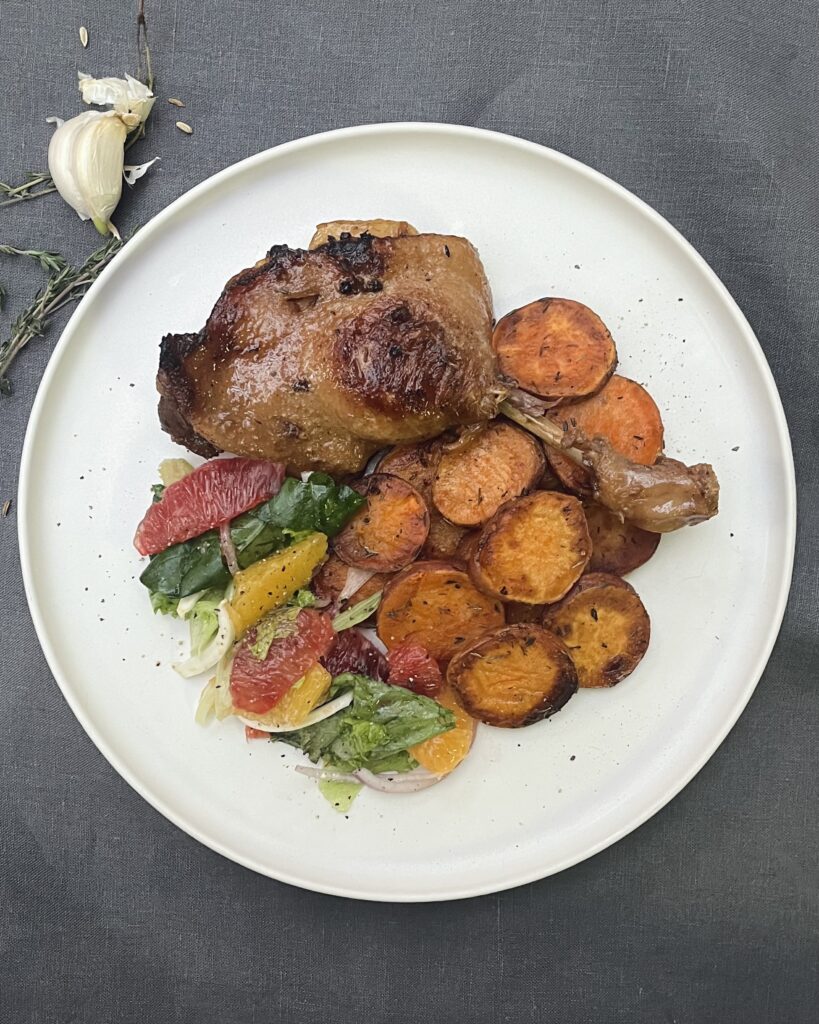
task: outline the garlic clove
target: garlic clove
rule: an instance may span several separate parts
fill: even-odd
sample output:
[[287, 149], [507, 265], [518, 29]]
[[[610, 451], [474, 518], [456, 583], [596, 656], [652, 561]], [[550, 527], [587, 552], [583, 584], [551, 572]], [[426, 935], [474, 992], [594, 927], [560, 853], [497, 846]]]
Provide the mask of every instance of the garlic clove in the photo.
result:
[[48, 153], [49, 170], [59, 193], [83, 220], [90, 219], [101, 234], [118, 233], [109, 220], [121, 196], [124, 164], [124, 144], [128, 129], [116, 111], [87, 111], [62, 123], [52, 136]]

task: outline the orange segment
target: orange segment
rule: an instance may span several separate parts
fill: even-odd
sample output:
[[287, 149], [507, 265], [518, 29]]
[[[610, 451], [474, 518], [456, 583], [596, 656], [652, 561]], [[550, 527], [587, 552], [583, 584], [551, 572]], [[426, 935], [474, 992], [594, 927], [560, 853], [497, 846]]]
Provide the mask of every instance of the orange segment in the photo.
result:
[[409, 752], [418, 761], [421, 766], [436, 774], [447, 774], [456, 768], [466, 756], [471, 748], [477, 723], [460, 705], [451, 687], [447, 687], [434, 699], [454, 713], [456, 723], [454, 728], [422, 742], [410, 748]]
[[229, 606], [230, 615], [236, 632], [239, 636], [269, 612], [285, 603], [295, 592], [308, 584], [315, 570], [327, 554], [327, 537], [321, 533], [313, 533], [290, 547], [257, 562], [236, 574], [234, 578], [234, 593]]
[[281, 726], [298, 726], [324, 698], [329, 690], [331, 682], [331, 674], [317, 662], [301, 679], [297, 681], [277, 703], [273, 709], [263, 714], [256, 714], [244, 711], [240, 712], [243, 717], [268, 725]]

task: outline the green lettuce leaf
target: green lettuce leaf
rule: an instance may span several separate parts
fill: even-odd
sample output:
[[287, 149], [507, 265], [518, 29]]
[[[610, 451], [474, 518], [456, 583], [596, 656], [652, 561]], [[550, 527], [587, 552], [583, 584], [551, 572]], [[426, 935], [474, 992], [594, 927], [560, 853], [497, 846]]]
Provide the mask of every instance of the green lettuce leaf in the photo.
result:
[[375, 771], [404, 771], [416, 765], [407, 752], [413, 745], [455, 727], [454, 714], [436, 702], [402, 687], [392, 686], [366, 677], [349, 673], [335, 678], [331, 690], [331, 697], [352, 688], [354, 700], [346, 709], [319, 723], [291, 733], [277, 734], [277, 740], [301, 748], [313, 762], [323, 761], [325, 765], [344, 771], [354, 771], [362, 767]]
[[216, 635], [218, 631], [218, 619], [217, 610], [219, 605], [224, 598], [224, 590], [212, 589], [205, 592], [197, 602], [188, 616], [190, 632], [190, 656], [198, 657]]
[[175, 617], [177, 616], [177, 611], [178, 599], [159, 592], [152, 591], [149, 596], [154, 613], [169, 614]]
[[[230, 530], [239, 566], [243, 568], [288, 546], [297, 539], [317, 531], [332, 537], [339, 532], [366, 500], [347, 485], [337, 485], [325, 474], [313, 473], [306, 482], [287, 477], [278, 495], [232, 521]], [[215, 588], [224, 590], [230, 580], [230, 574], [222, 556], [218, 531], [212, 530], [196, 538], [170, 547], [153, 557], [139, 579], [151, 591], [179, 599], [199, 591]]]

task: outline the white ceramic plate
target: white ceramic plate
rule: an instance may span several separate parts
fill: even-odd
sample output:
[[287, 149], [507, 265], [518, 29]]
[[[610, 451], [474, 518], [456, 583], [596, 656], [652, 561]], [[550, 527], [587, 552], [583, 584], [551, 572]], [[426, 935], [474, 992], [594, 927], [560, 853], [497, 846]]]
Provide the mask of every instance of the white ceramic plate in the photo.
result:
[[[546, 876], [594, 854], [638, 826], [674, 796], [714, 752], [744, 707], [766, 663], [783, 614], [792, 565], [795, 511], [793, 467], [786, 424], [771, 374], [747, 322], [713, 272], [672, 227], [639, 200], [601, 175], [554, 151], [498, 134], [442, 125], [392, 124], [342, 130], [284, 145], [225, 170], [182, 197], [140, 231], [91, 289], [64, 332], [38, 394], [26, 439], [20, 488], [22, 565], [32, 616], [52, 671], [83, 727], [122, 776], [163, 814], [209, 847], [257, 871], [304, 887], [352, 897], [386, 900], [438, 900], [490, 892]], [[631, 577], [652, 616], [652, 645], [637, 672], [610, 692], [580, 692], [555, 718], [523, 730], [480, 729], [472, 755], [446, 783], [411, 797], [361, 793], [348, 819], [329, 808], [310, 781], [292, 771], [299, 754], [264, 742], [245, 745], [238, 722], [202, 729], [192, 721], [200, 683], [183, 681], [170, 670], [186, 628], [151, 612], [131, 540], [162, 457], [180, 453], [160, 430], [155, 411], [156, 348], [163, 332], [199, 329], [228, 277], [256, 260], [275, 242], [305, 245], [318, 221], [367, 215], [409, 220], [422, 230], [464, 234], [478, 246], [501, 314], [542, 294], [575, 297], [597, 310], [619, 344], [621, 371], [647, 384], [664, 413], [668, 453], [715, 464], [722, 484], [722, 513], [712, 522], [664, 538], [655, 557]]]

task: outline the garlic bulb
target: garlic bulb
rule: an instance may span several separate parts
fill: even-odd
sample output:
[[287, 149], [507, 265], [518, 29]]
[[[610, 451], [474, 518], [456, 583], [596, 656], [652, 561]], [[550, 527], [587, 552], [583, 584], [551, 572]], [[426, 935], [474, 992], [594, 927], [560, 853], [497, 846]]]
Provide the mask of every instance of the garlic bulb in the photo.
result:
[[80, 73], [79, 86], [84, 102], [100, 105], [111, 105], [113, 109], [105, 111], [87, 111], [67, 121], [51, 118], [58, 126], [50, 142], [48, 154], [49, 170], [59, 193], [83, 220], [91, 219], [100, 234], [112, 233], [120, 237], [110, 218], [121, 197], [123, 175], [132, 184], [153, 162], [124, 170], [124, 145], [128, 132], [143, 123], [150, 113], [154, 100], [151, 90], [133, 77], [95, 79]]

